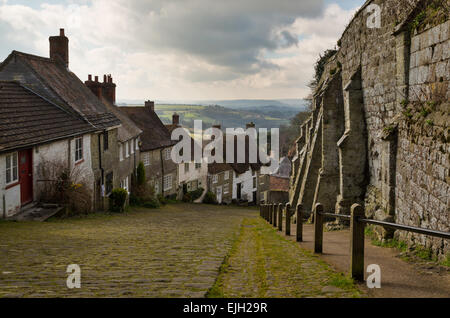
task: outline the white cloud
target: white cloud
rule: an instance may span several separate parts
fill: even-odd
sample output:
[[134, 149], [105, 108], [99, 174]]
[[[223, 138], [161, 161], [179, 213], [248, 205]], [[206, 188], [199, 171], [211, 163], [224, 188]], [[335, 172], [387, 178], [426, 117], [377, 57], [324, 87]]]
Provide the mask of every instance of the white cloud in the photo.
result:
[[117, 85], [118, 99], [180, 99], [285, 98], [297, 98], [305, 96], [308, 92], [305, 85], [312, 77], [314, 63], [320, 53], [334, 45], [355, 10], [344, 10], [336, 4], [330, 5], [322, 12], [323, 1], [299, 1], [245, 0], [214, 1], [208, 0], [131, 1], [119, 0], [73, 1], [68, 5], [42, 4], [36, 8], [12, 4], [2, 0], [0, 7], [0, 59], [14, 48], [44, 56], [48, 56], [48, 36], [57, 34], [60, 27], [64, 27], [70, 40], [70, 68], [82, 79], [86, 79], [87, 74], [100, 75], [111, 73]]

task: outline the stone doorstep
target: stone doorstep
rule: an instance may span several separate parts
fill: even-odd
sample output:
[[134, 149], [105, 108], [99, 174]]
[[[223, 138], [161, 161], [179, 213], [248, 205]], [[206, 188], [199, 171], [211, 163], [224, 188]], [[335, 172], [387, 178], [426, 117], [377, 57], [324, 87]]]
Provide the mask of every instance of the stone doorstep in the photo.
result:
[[6, 219], [10, 221], [37, 221], [42, 222], [59, 213], [65, 208], [56, 204], [43, 204], [39, 205], [36, 203], [31, 203], [23, 208], [19, 213]]

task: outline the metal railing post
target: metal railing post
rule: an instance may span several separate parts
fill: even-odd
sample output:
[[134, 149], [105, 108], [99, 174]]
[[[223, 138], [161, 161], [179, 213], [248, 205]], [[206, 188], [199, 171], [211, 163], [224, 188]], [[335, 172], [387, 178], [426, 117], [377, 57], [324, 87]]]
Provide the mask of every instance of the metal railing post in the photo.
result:
[[298, 242], [302, 242], [303, 240], [303, 208], [302, 204], [298, 204], [296, 208], [296, 216], [297, 220], [296, 227], [296, 241]]
[[318, 202], [315, 206], [314, 211], [314, 253], [322, 253], [323, 249], [323, 217], [321, 214], [323, 211], [323, 206], [319, 203]]
[[287, 203], [285, 207], [286, 214], [285, 227], [285, 234], [288, 236], [290, 236], [291, 228], [291, 207], [290, 203]]
[[364, 234], [365, 224], [358, 221], [358, 218], [363, 218], [365, 215], [364, 210], [361, 205], [357, 204], [353, 204], [351, 208], [351, 221], [350, 228], [351, 232], [350, 253], [351, 260], [350, 263], [350, 267], [351, 277], [356, 280], [360, 281], [364, 281]]

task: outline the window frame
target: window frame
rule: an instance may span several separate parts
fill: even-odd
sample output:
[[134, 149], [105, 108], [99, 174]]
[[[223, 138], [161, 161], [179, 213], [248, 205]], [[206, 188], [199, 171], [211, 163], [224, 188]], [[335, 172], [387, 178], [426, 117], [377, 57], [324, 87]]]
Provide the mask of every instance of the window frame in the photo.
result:
[[218, 174], [214, 174], [212, 179], [213, 183], [213, 184], [217, 184], [219, 179], [219, 178]]
[[109, 132], [106, 130], [103, 134], [103, 147], [104, 151], [107, 151], [109, 148]]
[[[5, 157], [5, 185], [7, 186], [18, 182], [19, 180], [19, 171], [18, 152], [12, 152], [14, 153], [7, 154]], [[9, 168], [8, 166], [8, 157], [10, 161]], [[8, 183], [7, 179], [9, 175], [10, 180]], [[14, 179], [14, 168], [15, 169], [15, 173], [16, 175]], [[15, 157], [15, 167], [13, 163]]]
[[123, 161], [124, 160], [124, 156], [123, 143], [119, 143], [119, 161]]
[[151, 164], [150, 157], [150, 153], [148, 152], [144, 152], [143, 155], [143, 159], [142, 159], [144, 166], [150, 166]]
[[[75, 137], [75, 142], [74, 155], [75, 163], [81, 162], [83, 160], [84, 156], [83, 151], [84, 153], [83, 146], [83, 137], [77, 137], [76, 139]], [[78, 159], [76, 158], [79, 156], [80, 156]], [[78, 144], [80, 141], [80, 145]], [[78, 147], [79, 146], [81, 147]]]
[[225, 171], [224, 174], [224, 180], [229, 180], [229, 171]]
[[[165, 175], [163, 178], [163, 191], [167, 191], [172, 189], [173, 187], [173, 177], [170, 173], [169, 175]], [[166, 187], [166, 181], [167, 183], [170, 178], [170, 186], [168, 187]]]
[[190, 163], [186, 162], [184, 164], [184, 172], [187, 173], [190, 171]]

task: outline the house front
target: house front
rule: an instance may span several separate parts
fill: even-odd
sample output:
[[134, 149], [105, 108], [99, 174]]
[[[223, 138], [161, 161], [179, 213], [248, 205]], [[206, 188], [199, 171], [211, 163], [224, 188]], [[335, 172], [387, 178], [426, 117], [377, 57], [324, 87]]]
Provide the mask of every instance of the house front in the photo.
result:
[[[83, 138], [82, 144], [85, 151], [89, 148], [90, 157], [79, 159], [91, 167], [94, 177], [91, 184], [93, 189], [92, 194], [94, 198], [95, 209], [103, 209], [107, 207], [108, 200], [107, 196], [112, 190], [120, 185], [120, 181], [118, 177], [118, 148], [115, 142], [121, 122], [91, 91], [69, 68], [69, 41], [62, 28], [59, 35], [50, 37], [50, 54], [49, 58], [13, 51], [0, 66], [0, 80], [15, 80], [58, 107], [67, 113], [77, 116], [94, 128], [89, 138]], [[75, 146], [79, 148], [81, 140]], [[109, 140], [107, 145], [102, 141]]]
[[259, 165], [255, 164], [230, 164], [233, 168], [233, 189], [232, 198], [238, 202], [246, 202], [254, 204], [258, 204], [259, 202], [258, 184], [259, 170], [260, 170]]
[[146, 101], [144, 107], [118, 107], [122, 112], [127, 115], [142, 132], [139, 145], [140, 155], [140, 161], [144, 164], [147, 182], [153, 187], [157, 195], [162, 195], [165, 197], [172, 196], [176, 197], [179, 191], [178, 180], [178, 165], [172, 160], [171, 155], [172, 147], [176, 144], [171, 139], [170, 133], [155, 112], [153, 101]]
[[41, 97], [27, 87], [15, 81], [0, 81], [0, 129], [1, 133], [0, 144], [0, 217], [5, 218], [12, 217], [34, 203], [40, 201], [44, 195], [48, 196], [48, 190], [63, 171], [69, 171], [73, 182], [87, 185], [92, 193], [94, 177], [91, 162], [90, 142], [92, 134], [96, 129], [77, 115], [69, 113], [57, 105]]
[[234, 171], [230, 164], [224, 163], [209, 163], [208, 166], [208, 191], [210, 191], [216, 195], [216, 199], [219, 204], [224, 203], [228, 204], [232, 203], [233, 197], [233, 181]]

